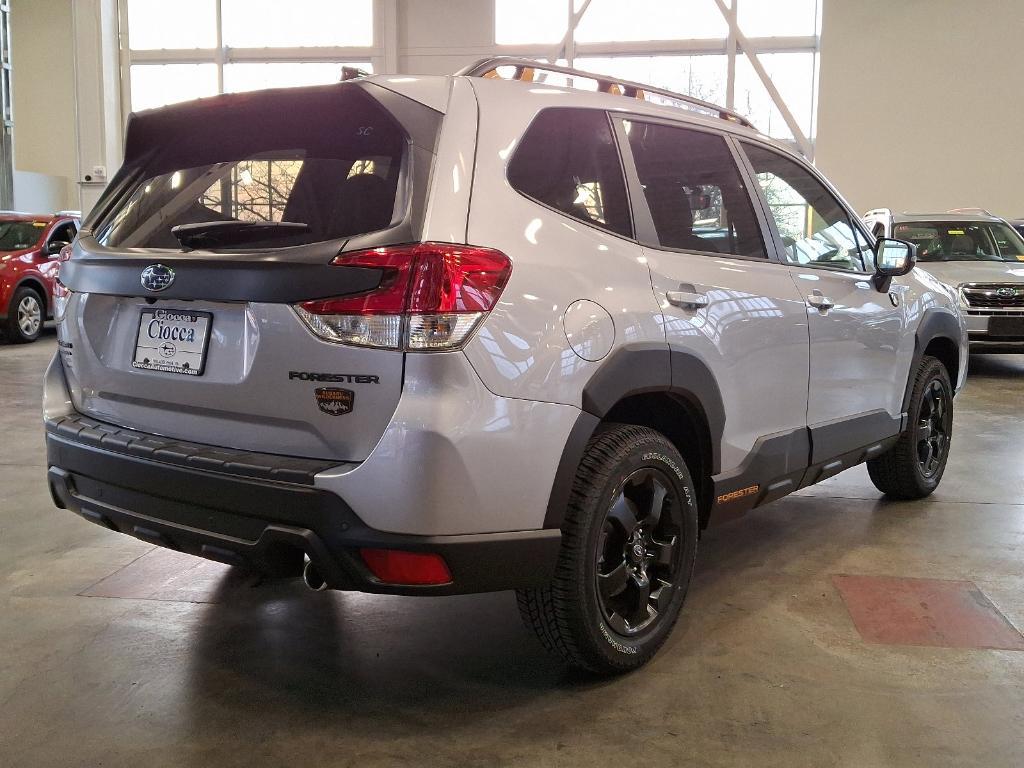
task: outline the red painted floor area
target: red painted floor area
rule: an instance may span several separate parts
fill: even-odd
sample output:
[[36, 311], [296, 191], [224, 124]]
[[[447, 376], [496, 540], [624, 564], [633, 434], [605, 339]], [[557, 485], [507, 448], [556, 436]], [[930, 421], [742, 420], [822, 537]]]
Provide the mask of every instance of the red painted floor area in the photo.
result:
[[1000, 612], [972, 581], [843, 575], [835, 575], [833, 580], [861, 637], [868, 643], [956, 648], [1024, 650], [1024, 637]]

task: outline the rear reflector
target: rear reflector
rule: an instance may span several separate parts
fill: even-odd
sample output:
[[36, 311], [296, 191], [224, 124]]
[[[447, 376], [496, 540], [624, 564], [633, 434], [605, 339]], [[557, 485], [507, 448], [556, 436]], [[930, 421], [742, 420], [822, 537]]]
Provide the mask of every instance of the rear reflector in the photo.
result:
[[334, 265], [380, 269], [382, 273], [380, 284], [373, 290], [355, 295], [300, 303], [296, 307], [297, 314], [317, 336], [328, 341], [351, 345], [410, 350], [442, 350], [458, 348], [469, 336], [482, 319], [495, 305], [511, 274], [511, 263], [507, 256], [493, 249], [442, 243], [418, 243], [342, 254], [333, 260]]
[[451, 583], [452, 576], [443, 558], [439, 555], [431, 553], [419, 553], [396, 550], [362, 548], [359, 553], [373, 575], [382, 582], [395, 585], [441, 585]]

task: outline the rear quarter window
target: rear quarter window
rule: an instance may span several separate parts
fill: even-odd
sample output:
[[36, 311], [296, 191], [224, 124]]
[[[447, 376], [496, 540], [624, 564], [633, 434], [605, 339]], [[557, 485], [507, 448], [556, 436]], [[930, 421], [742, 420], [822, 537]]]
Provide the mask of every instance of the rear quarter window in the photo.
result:
[[607, 114], [599, 110], [567, 108], [549, 108], [539, 113], [525, 133], [508, 167], [508, 180], [512, 187], [522, 194], [573, 218], [627, 237], [632, 237], [632, 228], [622, 168]]

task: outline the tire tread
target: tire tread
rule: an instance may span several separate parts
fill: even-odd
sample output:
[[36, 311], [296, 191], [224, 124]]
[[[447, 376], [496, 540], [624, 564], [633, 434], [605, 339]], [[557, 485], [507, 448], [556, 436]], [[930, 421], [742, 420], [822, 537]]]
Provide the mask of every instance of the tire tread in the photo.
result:
[[575, 630], [584, 625], [585, 620], [575, 598], [582, 572], [581, 565], [586, 553], [589, 493], [591, 489], [604, 487], [622, 457], [639, 444], [654, 443], [661, 449], [677, 453], [668, 440], [655, 430], [642, 426], [610, 423], [602, 426], [591, 439], [575, 478], [562, 527], [562, 548], [551, 584], [541, 588], [517, 590], [517, 603], [523, 621], [536, 635], [545, 649], [560, 657], [570, 665], [603, 674], [628, 672], [654, 655], [667, 638], [678, 616], [678, 611], [669, 621], [664, 632], [630, 663], [616, 663], [604, 656], [599, 656], [582, 644]]

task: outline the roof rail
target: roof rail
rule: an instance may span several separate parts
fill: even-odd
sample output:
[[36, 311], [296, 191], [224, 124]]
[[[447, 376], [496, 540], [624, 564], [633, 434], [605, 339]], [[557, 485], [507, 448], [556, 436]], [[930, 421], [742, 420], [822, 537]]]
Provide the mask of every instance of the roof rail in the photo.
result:
[[343, 82], [364, 77], [369, 77], [371, 73], [356, 67], [346, 65], [341, 67], [341, 74], [339, 82]]
[[736, 112], [698, 98], [654, 86], [525, 58], [509, 57], [488, 57], [458, 71], [455, 75], [502, 79], [497, 70], [501, 67], [515, 67], [514, 73], [510, 79], [531, 82], [543, 82], [536, 79], [537, 73], [556, 73], [596, 81], [598, 91], [651, 102], [650, 95], [657, 95], [669, 101], [671, 106], [685, 109], [739, 124], [756, 130], [755, 126], [746, 118]]
[[59, 210], [54, 213], [55, 216], [67, 216], [78, 217], [80, 218], [82, 214], [80, 210]]

